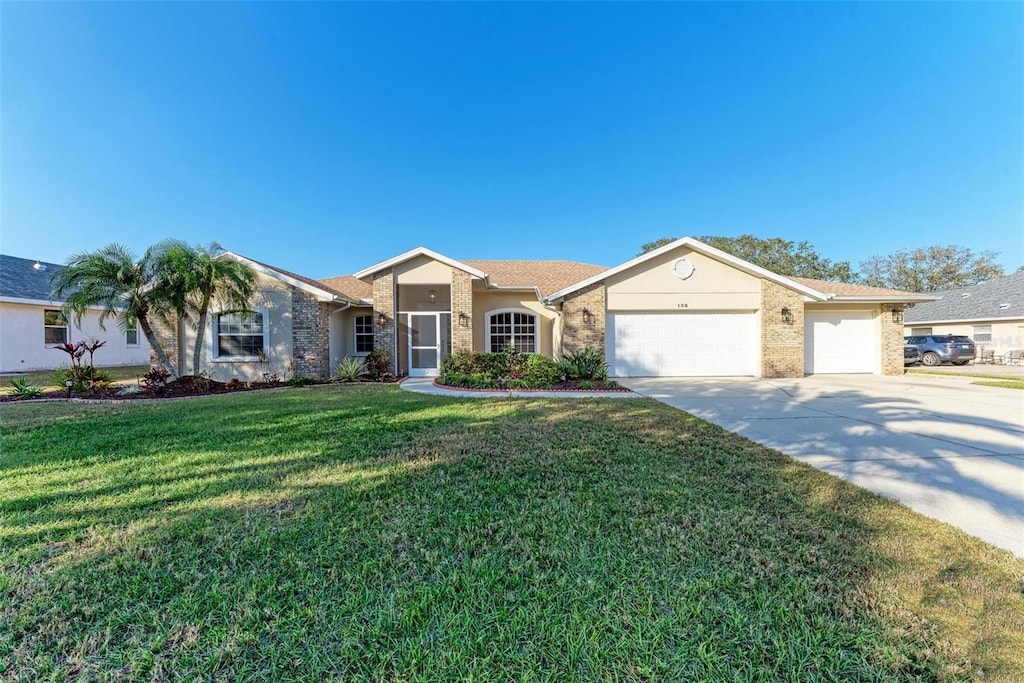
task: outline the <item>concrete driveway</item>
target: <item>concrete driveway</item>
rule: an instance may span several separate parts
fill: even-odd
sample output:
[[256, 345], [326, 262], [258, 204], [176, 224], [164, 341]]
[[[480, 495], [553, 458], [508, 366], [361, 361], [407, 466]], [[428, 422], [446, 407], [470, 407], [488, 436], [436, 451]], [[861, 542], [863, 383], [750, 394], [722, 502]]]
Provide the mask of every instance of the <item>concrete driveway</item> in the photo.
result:
[[620, 380], [624, 386], [721, 426], [872, 491], [901, 502], [923, 514], [954, 525], [975, 536], [1024, 558], [1024, 391], [971, 385], [972, 378], [940, 376], [883, 377], [858, 375], [836, 375], [787, 380], [677, 378], [641, 378]]

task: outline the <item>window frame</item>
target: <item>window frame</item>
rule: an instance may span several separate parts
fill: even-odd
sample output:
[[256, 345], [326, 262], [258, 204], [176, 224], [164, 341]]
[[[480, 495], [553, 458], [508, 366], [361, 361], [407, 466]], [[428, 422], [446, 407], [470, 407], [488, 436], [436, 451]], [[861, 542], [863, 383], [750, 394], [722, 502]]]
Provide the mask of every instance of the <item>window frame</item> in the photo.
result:
[[[138, 323], [136, 320], [135, 324], [130, 326], [126, 322], [125, 335], [126, 346], [129, 348], [137, 348], [141, 346], [140, 341], [140, 332]], [[135, 341], [131, 342], [129, 334], [134, 333], [135, 337]]]
[[[992, 324], [986, 325], [973, 325], [970, 339], [976, 343], [992, 343]], [[988, 330], [985, 332], [979, 332], [979, 328]], [[986, 337], [984, 338], [978, 338], [980, 337]]]
[[528, 316], [532, 318], [533, 328], [533, 350], [522, 352], [537, 354], [541, 353], [541, 317], [538, 312], [525, 308], [514, 307], [497, 309], [486, 312], [484, 315], [485, 351], [492, 352], [492, 336], [493, 316], [511, 314], [510, 322], [511, 330], [511, 343], [515, 347], [517, 338], [515, 316], [517, 314]]
[[[211, 362], [259, 362], [265, 359], [268, 353], [270, 342], [268, 315], [267, 309], [260, 308], [246, 310], [238, 309], [228, 309], [216, 312], [211, 318], [211, 330], [207, 336], [210, 340], [208, 349]], [[232, 356], [220, 354], [220, 339], [222, 335], [220, 330], [221, 318], [226, 315], [244, 313], [261, 316], [262, 338], [262, 355], [236, 355]], [[246, 336], [256, 336], [254, 333]]]
[[[70, 327], [66, 316], [61, 309], [54, 309], [44, 308], [43, 313], [44, 345], [47, 348], [52, 348], [70, 342]], [[63, 340], [57, 341], [47, 341], [47, 330], [56, 330], [61, 329], [64, 331]], [[49, 314], [56, 314], [57, 320], [62, 321], [62, 324], [47, 323]]]
[[[357, 315], [352, 317], [353, 342], [352, 351], [352, 356], [366, 357], [372, 352], [375, 343], [374, 314], [370, 313]], [[370, 351], [358, 351], [360, 338], [369, 336], [370, 346]], [[364, 318], [368, 319], [368, 331], [359, 332], [360, 319]]]

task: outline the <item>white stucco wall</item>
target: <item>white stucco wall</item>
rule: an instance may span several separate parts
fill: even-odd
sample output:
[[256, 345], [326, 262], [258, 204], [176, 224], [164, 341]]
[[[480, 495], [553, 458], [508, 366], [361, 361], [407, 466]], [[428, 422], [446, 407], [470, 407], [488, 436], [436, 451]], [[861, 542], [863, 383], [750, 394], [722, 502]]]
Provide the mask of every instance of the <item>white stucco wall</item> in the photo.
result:
[[[211, 309], [204, 337], [201, 367], [208, 376], [219, 381], [228, 381], [236, 378], [242, 381], [262, 381], [265, 374], [276, 374], [285, 380], [293, 375], [292, 349], [293, 345], [291, 287], [275, 279], [260, 274], [258, 281], [258, 291], [250, 305], [252, 309], [264, 313], [266, 362], [257, 359], [227, 360], [216, 357], [216, 330], [218, 314], [224, 310], [234, 310], [216, 302]], [[193, 326], [185, 324], [183, 333], [184, 343], [183, 353], [185, 372], [191, 371], [196, 332]]]
[[[0, 302], [0, 371], [4, 373], [51, 369], [70, 364], [68, 355], [44, 343], [44, 311], [48, 309], [59, 309], [58, 305], [49, 306]], [[138, 335], [139, 345], [135, 347], [128, 346], [125, 332], [121, 331], [117, 318], [107, 318], [104, 331], [98, 323], [99, 313], [95, 312], [83, 317], [80, 325], [76, 325], [73, 318], [69, 321], [68, 341], [73, 342], [92, 339], [103, 340], [108, 343], [96, 352], [94, 360], [97, 367], [132, 365], [145, 365], [149, 363], [149, 348], [140, 328]]]

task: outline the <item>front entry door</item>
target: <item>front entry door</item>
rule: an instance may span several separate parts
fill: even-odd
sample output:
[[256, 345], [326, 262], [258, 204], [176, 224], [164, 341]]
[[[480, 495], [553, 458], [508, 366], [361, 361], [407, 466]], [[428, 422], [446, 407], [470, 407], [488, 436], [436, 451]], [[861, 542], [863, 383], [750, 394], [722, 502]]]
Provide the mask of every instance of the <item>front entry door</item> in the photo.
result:
[[444, 329], [443, 323], [450, 320], [450, 314], [445, 313], [430, 312], [426, 313], [406, 313], [408, 322], [409, 376], [433, 377], [438, 375], [441, 361], [449, 352], [449, 330]]

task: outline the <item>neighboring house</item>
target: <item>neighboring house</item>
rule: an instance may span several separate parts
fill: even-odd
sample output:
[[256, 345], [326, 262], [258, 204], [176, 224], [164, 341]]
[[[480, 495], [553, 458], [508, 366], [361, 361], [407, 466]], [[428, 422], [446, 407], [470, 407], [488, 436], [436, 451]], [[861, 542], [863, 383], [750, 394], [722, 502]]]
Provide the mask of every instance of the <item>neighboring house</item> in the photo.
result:
[[1024, 349], [1024, 271], [960, 289], [932, 293], [936, 301], [918, 304], [906, 311], [904, 335], [951, 334], [969, 336], [979, 349], [978, 358], [982, 357], [982, 350], [1000, 356], [1011, 350]]
[[80, 323], [65, 319], [61, 312], [62, 303], [53, 299], [50, 278], [56, 272], [62, 269], [61, 265], [4, 255], [0, 255], [0, 372], [7, 373], [52, 369], [69, 363], [68, 355], [54, 348], [58, 343], [85, 340], [103, 340], [108, 343], [95, 353], [96, 366], [145, 365], [149, 360], [149, 346], [138, 327], [123, 331], [114, 317], [105, 321], [105, 330], [99, 326], [99, 309], [86, 313]]
[[[903, 373], [903, 309], [909, 304], [932, 300], [930, 295], [780, 276], [690, 238], [683, 238], [611, 269], [568, 261], [455, 260], [421, 246], [350, 275], [315, 281], [232, 253], [225, 255], [252, 265], [260, 275], [260, 292], [250, 311], [212, 310], [201, 369], [217, 379], [256, 379], [269, 374], [326, 376], [343, 356], [364, 356], [376, 347], [387, 351], [398, 375], [435, 376], [445, 355], [461, 350], [498, 351], [507, 347], [554, 356], [589, 347], [604, 352], [613, 376], [719, 376], [798, 377], [811, 373]], [[176, 337], [189, 357], [195, 332], [185, 326]]]

